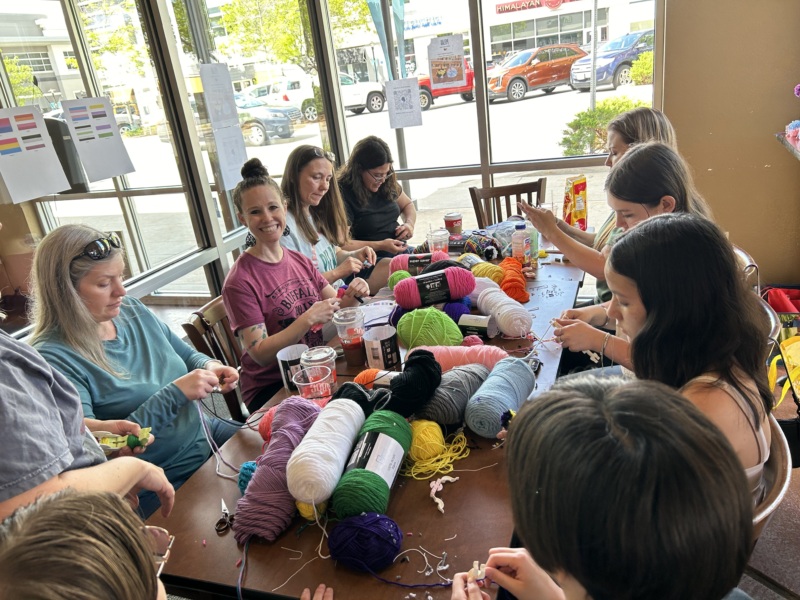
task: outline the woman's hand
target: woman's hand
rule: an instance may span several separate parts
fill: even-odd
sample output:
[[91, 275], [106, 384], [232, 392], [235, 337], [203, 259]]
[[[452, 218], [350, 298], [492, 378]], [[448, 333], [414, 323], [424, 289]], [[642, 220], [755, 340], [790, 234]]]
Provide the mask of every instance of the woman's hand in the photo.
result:
[[604, 332], [582, 321], [571, 319], [556, 319], [557, 326], [553, 331], [556, 341], [560, 342], [563, 348], [568, 349], [575, 352], [588, 350], [593, 351], [599, 351], [602, 345], [602, 341], [605, 335]]
[[161, 503], [161, 512], [164, 517], [168, 517], [172, 510], [174, 503], [175, 491], [172, 485], [167, 478], [162, 468], [144, 461], [140, 461], [144, 466], [144, 472], [135, 487], [128, 495], [129, 498], [134, 507], [138, 506], [138, 500], [137, 495], [139, 490], [145, 490], [152, 491], [156, 493]]
[[414, 232], [414, 228], [413, 224], [406, 222], [396, 227], [395, 234], [395, 238], [398, 240], [408, 240], [413, 236]]
[[346, 258], [337, 266], [336, 271], [340, 279], [344, 279], [348, 277], [352, 274], [359, 273], [363, 268], [363, 261], [352, 255]]
[[301, 595], [300, 600], [334, 600], [334, 588], [328, 587], [324, 584], [320, 584], [315, 591], [312, 599], [310, 588], [305, 588]]
[[608, 314], [604, 305], [594, 305], [586, 307], [564, 310], [559, 318], [567, 320], [579, 320], [595, 327], [605, 327], [609, 322]]
[[527, 219], [531, 221], [535, 228], [546, 237], [548, 237], [558, 230], [558, 220], [554, 214], [549, 210], [540, 208], [522, 202], [517, 204], [518, 208], [522, 211]]
[[331, 321], [335, 312], [339, 307], [339, 298], [328, 298], [314, 303], [302, 316], [305, 317], [309, 329], [316, 325], [323, 325]]
[[454, 574], [452, 585], [451, 600], [489, 600], [490, 596], [479, 588], [480, 584], [473, 579], [469, 573], [462, 572]]
[[237, 369], [222, 364], [217, 361], [211, 361], [206, 364], [206, 368], [212, 372], [217, 376], [221, 394], [222, 393], [226, 393], [236, 388], [239, 377]]
[[[106, 431], [116, 435], [126, 436], [129, 435], [139, 436], [141, 430], [141, 426], [135, 422], [124, 420], [98, 420], [85, 418], [84, 422], [89, 431]], [[136, 455], [143, 453], [150, 444], [155, 440], [154, 436], [150, 434], [147, 441], [141, 446], [132, 449], [126, 446], [111, 453], [108, 457], [113, 458]]]
[[361, 261], [364, 262], [368, 262], [373, 266], [377, 264], [377, 259], [376, 254], [373, 248], [369, 246], [365, 246], [354, 252], [353, 255]]
[[544, 570], [538, 566], [529, 553], [523, 548], [492, 548], [489, 553], [489, 557], [486, 563], [486, 573], [487, 581], [491, 580], [510, 592], [520, 600], [564, 600], [565, 596], [562, 590]]
[[353, 299], [368, 296], [370, 291], [368, 283], [363, 278], [354, 278], [347, 287], [347, 289], [344, 294], [343, 298], [349, 298]]
[[377, 242], [380, 250], [394, 254], [398, 254], [405, 251], [408, 245], [403, 241], [395, 239], [389, 239], [387, 238], [381, 242]]
[[197, 400], [205, 398], [212, 392], [215, 387], [219, 386], [219, 377], [212, 371], [205, 369], [196, 369], [174, 381], [175, 384], [187, 398], [189, 400]]

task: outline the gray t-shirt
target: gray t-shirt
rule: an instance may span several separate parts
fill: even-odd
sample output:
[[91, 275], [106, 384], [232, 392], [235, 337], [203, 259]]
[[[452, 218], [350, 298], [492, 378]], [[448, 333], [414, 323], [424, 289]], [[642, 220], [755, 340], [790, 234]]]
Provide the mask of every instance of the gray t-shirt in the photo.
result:
[[[84, 445], [86, 434], [80, 400], [71, 383], [59, 372], [51, 367], [36, 350], [0, 331], [0, 428], [0, 435], [4, 455], [0, 465], [0, 501], [5, 501], [29, 490], [68, 470], [86, 467], [106, 461], [101, 453], [87, 451]], [[97, 446], [93, 440], [86, 440], [87, 447]]]

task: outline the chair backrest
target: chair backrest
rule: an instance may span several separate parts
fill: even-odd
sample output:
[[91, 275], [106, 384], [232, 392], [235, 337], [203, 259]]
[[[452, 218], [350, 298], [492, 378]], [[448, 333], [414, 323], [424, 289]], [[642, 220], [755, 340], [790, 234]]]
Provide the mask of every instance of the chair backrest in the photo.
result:
[[[241, 365], [242, 350], [238, 340], [231, 329], [229, 321], [221, 295], [191, 314], [188, 322], [181, 324], [191, 342], [197, 350], [229, 366], [240, 369]], [[224, 394], [225, 400], [233, 419], [244, 422], [248, 413], [242, 401], [238, 387], [232, 391]]]
[[760, 285], [760, 278], [758, 266], [752, 256], [743, 249], [733, 244], [735, 254], [747, 281], [752, 284], [756, 293], [760, 294], [761, 290]]
[[792, 468], [788, 444], [782, 431], [774, 416], [770, 415], [769, 424], [771, 434], [770, 455], [764, 466], [764, 475], [767, 485], [767, 495], [754, 510], [753, 525], [753, 543], [755, 543], [769, 520], [784, 498], [789, 487]]
[[[526, 202], [530, 205], [540, 205], [545, 197], [546, 191], [546, 178], [541, 178], [535, 181], [511, 185], [485, 188], [469, 187], [479, 229], [483, 229], [506, 219], [513, 214], [521, 214], [516, 206], [518, 202]], [[533, 201], [536, 195], [536, 202]]]
[[778, 315], [775, 310], [771, 307], [767, 301], [760, 297], [759, 298], [760, 304], [768, 319], [770, 329], [768, 335], [768, 346], [771, 354], [774, 349], [779, 346], [782, 324]]

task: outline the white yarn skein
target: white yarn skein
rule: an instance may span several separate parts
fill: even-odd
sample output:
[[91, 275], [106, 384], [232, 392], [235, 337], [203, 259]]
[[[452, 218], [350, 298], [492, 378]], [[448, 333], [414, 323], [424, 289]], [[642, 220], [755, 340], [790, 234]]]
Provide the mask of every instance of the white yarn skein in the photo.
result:
[[489, 288], [480, 293], [478, 299], [477, 308], [482, 314], [494, 316], [501, 333], [511, 337], [525, 337], [531, 331], [532, 321], [532, 316], [520, 303], [508, 296], [500, 289]]
[[487, 289], [501, 289], [497, 283], [486, 277], [475, 277], [476, 284], [475, 289], [468, 296], [471, 302], [472, 306], [477, 306], [478, 298], [483, 291]]
[[331, 402], [323, 408], [318, 417], [298, 446], [294, 450], [287, 464], [286, 471], [288, 490], [297, 501], [313, 504], [318, 504], [329, 499], [340, 479], [359, 432], [365, 421], [365, 416], [361, 407], [354, 401], [345, 398], [341, 398]]

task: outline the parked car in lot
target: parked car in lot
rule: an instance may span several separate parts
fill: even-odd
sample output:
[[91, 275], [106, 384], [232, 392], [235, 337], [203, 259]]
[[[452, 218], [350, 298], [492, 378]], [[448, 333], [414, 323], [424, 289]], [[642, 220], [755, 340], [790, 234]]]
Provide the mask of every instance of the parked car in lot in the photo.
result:
[[[305, 120], [312, 122], [317, 120], [318, 116], [317, 105], [314, 98], [314, 82], [310, 76], [300, 75], [289, 77], [283, 77], [247, 88], [242, 93], [267, 102], [271, 106], [299, 107]], [[365, 109], [371, 112], [380, 112], [383, 108], [385, 100], [381, 84], [374, 82], [360, 82], [345, 73], [339, 73], [341, 95], [346, 109], [356, 114], [362, 114]]]
[[474, 71], [469, 61], [464, 58], [464, 70], [466, 77], [466, 81], [465, 85], [445, 88], [433, 89], [430, 76], [426, 74], [418, 75], [421, 110], [427, 111], [433, 103], [433, 99], [448, 95], [459, 94], [464, 101], [469, 102], [474, 100]]
[[[633, 62], [644, 52], [653, 50], [654, 40], [654, 30], [646, 30], [638, 32], [633, 32], [607, 42], [598, 48], [596, 60], [596, 86], [611, 85], [616, 89], [619, 85], [631, 84], [631, 67]], [[570, 82], [573, 88], [583, 92], [589, 91], [591, 84], [591, 56], [587, 56], [573, 63], [571, 70]]]
[[558, 85], [568, 85], [570, 81], [570, 69], [572, 64], [587, 54], [575, 44], [557, 44], [519, 51], [491, 70], [487, 73], [489, 96], [490, 102], [499, 98], [506, 98], [510, 101], [517, 101], [523, 99], [527, 92], [541, 88], [545, 94], [552, 93]]

